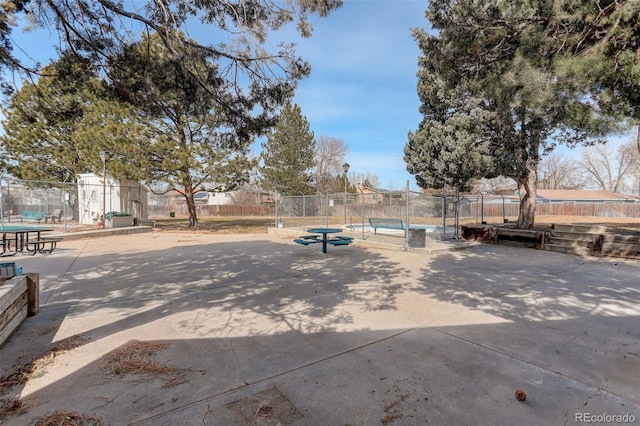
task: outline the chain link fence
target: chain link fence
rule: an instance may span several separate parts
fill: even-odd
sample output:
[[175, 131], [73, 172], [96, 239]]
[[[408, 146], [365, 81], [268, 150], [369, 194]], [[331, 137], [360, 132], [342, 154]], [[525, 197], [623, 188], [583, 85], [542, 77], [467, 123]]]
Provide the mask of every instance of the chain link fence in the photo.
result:
[[44, 215], [50, 215], [56, 210], [61, 210], [60, 223], [65, 223], [78, 220], [78, 191], [77, 184], [39, 181], [0, 180], [0, 214], [3, 222], [22, 222], [21, 218], [24, 212], [40, 213]]
[[[402, 221], [405, 226], [433, 229], [445, 237], [453, 237], [456, 233], [456, 210], [458, 206], [458, 197], [454, 194], [442, 197], [429, 196], [416, 192], [407, 192], [327, 194], [300, 196], [281, 196], [276, 199], [276, 226], [281, 227], [305, 229], [316, 226], [344, 226], [356, 232], [370, 233], [369, 218], [394, 218]], [[405, 236], [403, 231], [398, 235]]]
[[[299, 196], [281, 196], [271, 199], [262, 194], [247, 192], [215, 194], [224, 200], [211, 204], [213, 193], [195, 203], [198, 217], [218, 216], [227, 217], [265, 217], [274, 219], [274, 226], [304, 229], [315, 226], [348, 226], [352, 229], [368, 232], [369, 218], [394, 218], [402, 220], [405, 225], [438, 228], [444, 237], [455, 237], [461, 223], [500, 223], [517, 220], [520, 201], [516, 197], [489, 195], [480, 193], [468, 194], [446, 193], [438, 196], [412, 191], [382, 191], [373, 193], [342, 193]], [[106, 210], [127, 213], [143, 220], [172, 216], [187, 217], [188, 213], [183, 197], [175, 194], [158, 195], [137, 185], [117, 185], [109, 179], [104, 183], [73, 183], [9, 179], [0, 177], [0, 216], [3, 222], [19, 222], [23, 212], [38, 212], [49, 216], [56, 210], [62, 211], [61, 222], [66, 225], [95, 224], [102, 214], [103, 196], [106, 203]], [[640, 218], [640, 200], [625, 200], [618, 202], [603, 202], [571, 201], [537, 204], [536, 217], [541, 218], [548, 215], [605, 218]]]
[[[484, 223], [496, 224], [516, 221], [518, 217], [520, 200], [516, 197], [480, 194], [459, 194], [454, 192], [437, 196], [411, 191], [387, 191], [386, 193], [364, 194], [331, 194], [300, 196], [281, 196], [276, 199], [276, 227], [283, 227], [304, 229], [315, 226], [344, 226], [355, 231], [372, 232], [369, 228], [369, 218], [394, 218], [403, 221], [404, 227], [426, 228], [441, 234], [445, 238], [458, 237], [459, 224]], [[640, 200], [625, 200], [620, 202], [569, 201], [546, 203], [538, 203], [536, 207], [536, 218], [542, 218], [546, 216], [575, 216], [599, 218], [640, 218]]]

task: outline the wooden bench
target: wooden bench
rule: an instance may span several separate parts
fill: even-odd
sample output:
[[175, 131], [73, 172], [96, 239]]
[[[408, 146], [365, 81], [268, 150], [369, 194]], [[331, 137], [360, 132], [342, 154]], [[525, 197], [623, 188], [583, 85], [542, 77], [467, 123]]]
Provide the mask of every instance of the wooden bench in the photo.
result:
[[374, 234], [378, 233], [377, 232], [377, 228], [400, 230], [406, 231], [406, 229], [401, 219], [389, 218], [369, 218], [370, 227], [374, 229]]
[[544, 238], [545, 232], [531, 229], [523, 229], [499, 227], [489, 227], [489, 239], [491, 243], [498, 244], [501, 242], [504, 244], [510, 244], [522, 246], [534, 247], [540, 249], [544, 248]]
[[56, 219], [58, 223], [61, 223], [62, 211], [61, 209], [54, 209], [52, 213], [47, 215], [44, 217], [45, 223], [45, 224], [49, 222], [48, 221], [50, 218], [52, 224], [56, 224]]
[[27, 253], [35, 256], [36, 252], [41, 253], [52, 253], [56, 249], [57, 243], [63, 239], [60, 238], [41, 238], [37, 240], [26, 242], [26, 249]]
[[21, 212], [20, 218], [21, 224], [23, 220], [34, 220], [38, 222], [38, 223], [45, 218], [45, 214], [42, 212], [25, 211]]

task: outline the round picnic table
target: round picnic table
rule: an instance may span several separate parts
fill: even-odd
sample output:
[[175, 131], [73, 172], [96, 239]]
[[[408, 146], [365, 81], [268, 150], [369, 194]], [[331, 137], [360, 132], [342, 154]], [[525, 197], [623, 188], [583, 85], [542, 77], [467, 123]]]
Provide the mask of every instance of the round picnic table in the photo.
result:
[[322, 252], [325, 253], [327, 252], [327, 243], [328, 239], [327, 235], [329, 234], [342, 232], [342, 229], [338, 228], [311, 228], [306, 230], [307, 232], [317, 234], [322, 234], [322, 239], [320, 240], [322, 243]]

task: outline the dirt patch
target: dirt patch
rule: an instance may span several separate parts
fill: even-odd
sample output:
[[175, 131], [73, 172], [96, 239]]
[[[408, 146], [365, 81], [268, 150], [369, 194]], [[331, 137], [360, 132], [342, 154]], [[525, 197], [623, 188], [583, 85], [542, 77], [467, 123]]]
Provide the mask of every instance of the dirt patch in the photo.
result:
[[[25, 364], [15, 367], [7, 376], [0, 378], [0, 393], [15, 386], [24, 385], [30, 380], [41, 376], [45, 374], [48, 367], [52, 365], [58, 357], [80, 346], [86, 342], [85, 338], [76, 335], [60, 341], [54, 345], [44, 353]], [[0, 420], [10, 415], [20, 414], [28, 411], [31, 407], [25, 405], [21, 399], [0, 399]], [[84, 424], [88, 425], [94, 423], [68, 423], [61, 422], [57, 423], [42, 423], [48, 425], [77, 425]]]
[[156, 229], [163, 231], [192, 231], [198, 233], [237, 234], [258, 233], [267, 234], [267, 228], [274, 225], [275, 220], [272, 218], [267, 219], [263, 218], [216, 218], [206, 217], [204, 218], [198, 218], [198, 227], [195, 228], [189, 227], [188, 219], [184, 218], [165, 218], [156, 220]]
[[236, 424], [249, 425], [288, 425], [304, 417], [285, 395], [276, 387], [264, 391], [256, 394], [254, 394], [240, 400], [227, 404], [227, 408], [233, 413]]

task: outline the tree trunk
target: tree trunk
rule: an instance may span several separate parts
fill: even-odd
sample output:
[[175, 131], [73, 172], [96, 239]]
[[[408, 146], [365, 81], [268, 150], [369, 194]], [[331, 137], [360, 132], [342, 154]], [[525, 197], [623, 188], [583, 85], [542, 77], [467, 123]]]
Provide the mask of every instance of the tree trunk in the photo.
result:
[[527, 165], [527, 176], [516, 179], [520, 197], [520, 204], [517, 228], [524, 229], [528, 229], [533, 228], [535, 220], [535, 215], [537, 192], [537, 167], [528, 162]]
[[198, 223], [196, 209], [193, 194], [193, 189], [189, 184], [185, 188], [185, 196], [186, 202], [189, 218], [189, 227], [197, 227]]

